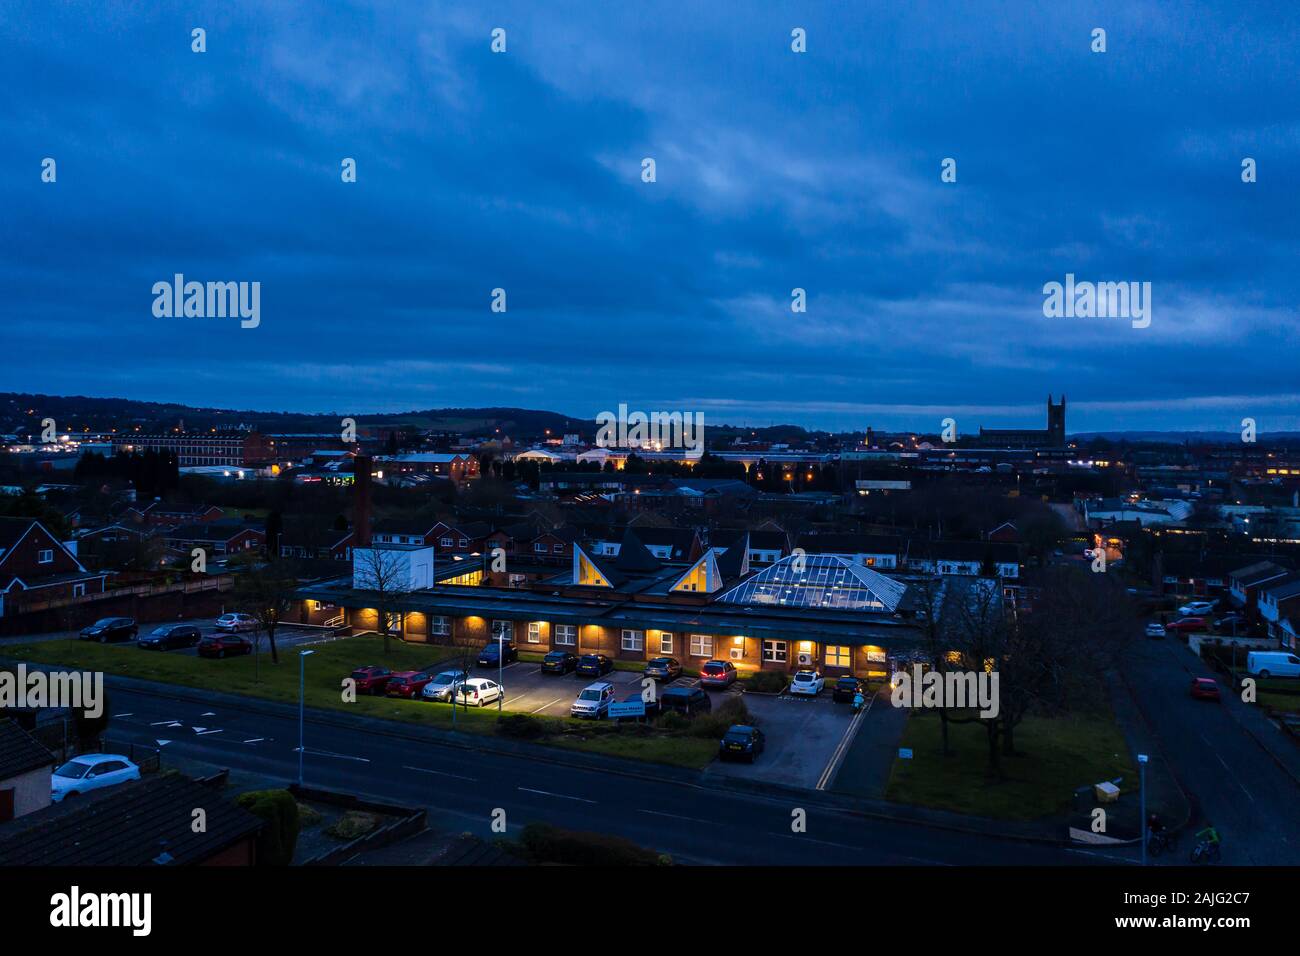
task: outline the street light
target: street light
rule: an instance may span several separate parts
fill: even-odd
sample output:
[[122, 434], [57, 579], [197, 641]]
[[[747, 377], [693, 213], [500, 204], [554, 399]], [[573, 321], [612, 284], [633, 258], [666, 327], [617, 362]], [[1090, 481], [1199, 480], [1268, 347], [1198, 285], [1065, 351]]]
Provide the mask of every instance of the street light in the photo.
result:
[[300, 650], [300, 697], [299, 720], [299, 748], [298, 787], [302, 789], [303, 783], [304, 739], [305, 684], [305, 658], [313, 654], [314, 650]]
[[1140, 804], [1141, 826], [1141, 864], [1145, 867], [1147, 860], [1147, 851], [1148, 827], [1146, 811], [1145, 786], [1145, 768], [1148, 761], [1148, 754], [1138, 754], [1140, 777]]

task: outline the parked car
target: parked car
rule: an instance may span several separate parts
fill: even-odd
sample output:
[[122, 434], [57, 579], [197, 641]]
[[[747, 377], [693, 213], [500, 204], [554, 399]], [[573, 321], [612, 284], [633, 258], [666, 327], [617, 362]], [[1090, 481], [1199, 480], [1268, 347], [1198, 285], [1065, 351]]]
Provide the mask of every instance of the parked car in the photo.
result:
[[577, 674], [583, 676], [599, 677], [610, 672], [614, 669], [614, 661], [604, 654], [586, 654], [581, 656], [575, 669]]
[[511, 641], [493, 641], [485, 646], [480, 652], [477, 659], [477, 665], [481, 667], [497, 667], [504, 666], [518, 660], [518, 650]]
[[855, 696], [862, 691], [861, 681], [851, 676], [840, 676], [834, 684], [832, 698], [834, 703], [852, 702]]
[[821, 693], [825, 683], [823, 676], [819, 672], [812, 670], [800, 670], [794, 674], [787, 692], [793, 695], [815, 696]]
[[1215, 630], [1221, 633], [1232, 633], [1245, 632], [1248, 628], [1248, 622], [1244, 615], [1235, 612], [1231, 612], [1215, 620], [1214, 625]]
[[434, 675], [426, 671], [408, 671], [393, 673], [390, 677], [385, 687], [385, 694], [389, 697], [399, 697], [409, 699], [420, 699], [424, 688], [433, 680]]
[[377, 666], [372, 665], [359, 668], [353, 671], [350, 676], [355, 683], [355, 690], [361, 694], [383, 694], [393, 674], [389, 669]]
[[1183, 617], [1194, 616], [1201, 616], [1207, 614], [1214, 609], [1217, 602], [1194, 601], [1180, 606], [1177, 610], [1179, 615]]
[[54, 770], [51, 779], [51, 798], [53, 802], [60, 802], [68, 798], [140, 778], [140, 768], [126, 757], [114, 754], [84, 754], [73, 758]]
[[1248, 673], [1261, 678], [1278, 677], [1292, 678], [1300, 677], [1300, 657], [1288, 652], [1274, 651], [1252, 651], [1247, 654], [1246, 668]]
[[736, 681], [738, 676], [736, 668], [730, 661], [710, 660], [701, 667], [699, 685], [708, 688], [726, 688]]
[[134, 640], [138, 633], [138, 628], [133, 618], [125, 617], [111, 617], [100, 619], [80, 631], [79, 638], [83, 640], [94, 640], [103, 643]]
[[647, 662], [643, 671], [644, 676], [670, 683], [682, 675], [682, 665], [676, 659], [669, 657], [657, 657]]
[[1185, 617], [1178, 620], [1164, 625], [1166, 633], [1174, 633], [1182, 635], [1208, 631], [1210, 626], [1204, 617]]
[[614, 685], [607, 682], [596, 682], [585, 687], [579, 694], [572, 705], [570, 713], [572, 717], [581, 718], [600, 719], [607, 715], [609, 706], [614, 700]]
[[484, 678], [469, 678], [456, 685], [456, 703], [482, 707], [504, 698], [504, 688], [495, 681]]
[[1145, 632], [1145, 636], [1149, 638], [1161, 639], [1166, 636], [1166, 627], [1158, 622], [1151, 622], [1146, 625]]
[[256, 630], [258, 626], [257, 619], [248, 614], [234, 612], [221, 615], [214, 624], [217, 630], [233, 633]]
[[1217, 682], [1209, 678], [1193, 678], [1190, 687], [1190, 694], [1194, 699], [1215, 700], [1220, 700], [1220, 690]]
[[700, 687], [670, 686], [664, 690], [660, 696], [660, 705], [663, 712], [673, 711], [684, 714], [689, 717], [701, 712], [710, 712], [712, 705], [710, 697]]
[[762, 752], [765, 746], [765, 735], [758, 728], [746, 725], [733, 725], [727, 730], [719, 744], [719, 758], [723, 760], [736, 758], [745, 759], [752, 764], [758, 754]]
[[577, 668], [579, 660], [575, 653], [562, 651], [554, 651], [545, 655], [541, 664], [541, 672], [546, 673], [554, 673], [562, 675], [573, 671]]
[[196, 647], [199, 657], [220, 658], [242, 655], [251, 653], [253, 649], [252, 642], [245, 638], [235, 633], [204, 636]]
[[140, 648], [166, 651], [175, 648], [187, 648], [196, 646], [201, 639], [201, 633], [198, 628], [192, 625], [176, 624], [159, 626], [137, 641]]
[[423, 688], [421, 694], [424, 700], [446, 702], [451, 700], [453, 687], [468, 680], [468, 674], [463, 671], [444, 671], [433, 675]]

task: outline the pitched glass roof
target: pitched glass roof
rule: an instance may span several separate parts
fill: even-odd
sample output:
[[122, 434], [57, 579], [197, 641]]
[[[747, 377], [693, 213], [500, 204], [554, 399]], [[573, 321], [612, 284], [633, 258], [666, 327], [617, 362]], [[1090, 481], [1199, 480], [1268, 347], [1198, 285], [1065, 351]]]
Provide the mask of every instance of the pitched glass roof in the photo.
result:
[[811, 608], [817, 607], [892, 612], [897, 608], [906, 589], [904, 584], [836, 555], [790, 555], [718, 596], [717, 603], [764, 605]]

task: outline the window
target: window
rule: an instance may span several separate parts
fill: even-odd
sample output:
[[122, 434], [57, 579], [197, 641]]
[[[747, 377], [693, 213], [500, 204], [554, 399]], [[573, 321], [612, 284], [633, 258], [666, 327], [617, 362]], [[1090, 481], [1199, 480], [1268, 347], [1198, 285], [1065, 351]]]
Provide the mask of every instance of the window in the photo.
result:
[[452, 548], [453, 539], [450, 537], [442, 537], [440, 540], [440, 546], [444, 548]]
[[535, 542], [534, 545], [534, 551], [537, 553], [547, 553], [547, 545], [543, 542]]
[[635, 630], [623, 629], [621, 645], [623, 651], [642, 651], [644, 648], [644, 632], [639, 630]]
[[73, 585], [73, 589], [72, 593], [74, 597], [84, 596], [86, 592], [86, 585], [83, 583], [78, 583]]
[[673, 654], [673, 645], [674, 635], [669, 632], [660, 632], [660, 654]]
[[430, 624], [430, 634], [434, 636], [449, 636], [451, 632], [450, 619], [444, 616], [433, 616], [429, 618]]
[[504, 620], [493, 620], [491, 624], [492, 636], [494, 640], [503, 639], [508, 641], [513, 640], [513, 622]]
[[553, 643], [558, 646], [576, 646], [577, 640], [577, 627], [573, 625], [553, 625], [553, 632], [554, 638]]
[[537, 644], [541, 642], [541, 624], [538, 622], [530, 622], [527, 627], [527, 642], [531, 644]]
[[780, 663], [786, 663], [788, 660], [788, 643], [785, 641], [771, 640], [764, 640], [762, 647], [763, 662]]
[[690, 635], [690, 653], [692, 656], [712, 658], [713, 654], [713, 639], [712, 635], [695, 634]]
[[38, 552], [38, 563], [45, 564], [53, 562], [53, 549], [43, 549]]
[[564, 546], [562, 543], [558, 543], [553, 545], [552, 552], [558, 554], [562, 554], [564, 550]]
[[851, 648], [847, 646], [828, 645], [825, 649], [824, 664], [829, 667], [850, 667], [851, 663]]
[[459, 546], [463, 549], [468, 546], [468, 540], [465, 538], [461, 538], [459, 542]]

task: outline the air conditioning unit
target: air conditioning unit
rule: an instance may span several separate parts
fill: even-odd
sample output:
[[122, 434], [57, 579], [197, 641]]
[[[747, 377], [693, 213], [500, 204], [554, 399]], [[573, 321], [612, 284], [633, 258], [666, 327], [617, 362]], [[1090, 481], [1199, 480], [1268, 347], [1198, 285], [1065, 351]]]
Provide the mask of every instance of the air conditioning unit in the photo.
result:
[[732, 647], [730, 650], [730, 657], [734, 660], [742, 660], [744, 656], [744, 649], [740, 647]]
[[800, 666], [810, 666], [813, 662], [812, 654], [800, 653], [797, 658], [797, 661]]

